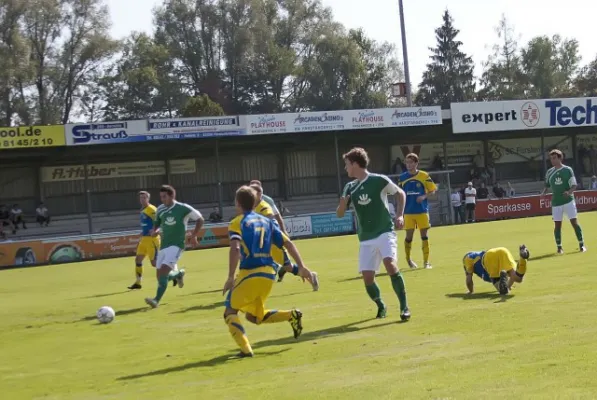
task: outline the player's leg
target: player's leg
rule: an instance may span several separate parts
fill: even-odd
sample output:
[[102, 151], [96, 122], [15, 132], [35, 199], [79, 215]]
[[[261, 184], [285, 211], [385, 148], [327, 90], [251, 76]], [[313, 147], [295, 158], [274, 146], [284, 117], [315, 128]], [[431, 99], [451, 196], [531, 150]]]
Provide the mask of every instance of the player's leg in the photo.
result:
[[376, 304], [378, 309], [376, 318], [385, 318], [387, 310], [386, 306], [381, 297], [380, 289], [375, 279], [376, 272], [379, 270], [379, 266], [381, 262], [381, 256], [372, 242], [371, 240], [366, 242], [361, 242], [359, 252], [359, 272], [362, 276], [366, 291], [372, 301]]
[[578, 213], [575, 201], [572, 201], [564, 206], [564, 210], [572, 226], [575, 231], [576, 236], [579, 243], [579, 249], [581, 252], [585, 252], [586, 248], [584, 244], [584, 240], [582, 228], [578, 222]]
[[224, 320], [233, 339], [240, 348], [240, 353], [237, 355], [242, 358], [247, 357], [253, 357], [253, 351], [245, 330], [238, 316], [238, 310], [232, 308], [227, 306], [224, 313]]
[[405, 215], [404, 217], [405, 223], [404, 227], [405, 233], [405, 239], [404, 243], [405, 255], [407, 264], [410, 268], [415, 269], [419, 266], [415, 263], [411, 260], [412, 243], [414, 235], [414, 230], [417, 228], [415, 216], [411, 215]]
[[430, 249], [428, 234], [430, 227], [430, 221], [429, 214], [421, 214], [418, 218], [418, 225], [420, 232], [422, 243], [422, 248], [424, 263], [424, 269], [431, 269], [432, 267], [429, 261]]
[[552, 206], [552, 218], [554, 222], [554, 236], [557, 248], [557, 254], [563, 254], [563, 250], [561, 236], [561, 230], [564, 211], [564, 206]]
[[505, 248], [498, 248], [495, 253], [497, 260], [497, 264], [499, 272], [499, 280], [497, 284], [497, 287], [500, 294], [504, 295], [509, 293], [511, 286], [509, 282], [511, 275], [515, 275], [517, 270], [517, 264], [515, 261], [513, 256], [509, 250]]
[[400, 304], [400, 316], [403, 321], [409, 320], [411, 316], [407, 301], [406, 291], [404, 279], [397, 265], [397, 238], [395, 232], [389, 232], [378, 237], [378, 248], [385, 268], [390, 277], [393, 289], [397, 296]]
[[136, 257], [135, 258], [135, 274], [136, 278], [134, 284], [133, 284], [127, 288], [133, 290], [137, 289], [141, 289], [142, 288], [141, 284], [143, 272], [143, 261], [145, 257], [145, 254], [140, 254], [138, 250]]
[[158, 285], [156, 295], [153, 299], [149, 298], [145, 299], [147, 304], [154, 308], [158, 306], [167, 289], [168, 283], [175, 279], [178, 281], [178, 286], [182, 288], [184, 285], [184, 277], [185, 273], [184, 269], [178, 270], [176, 267], [177, 261], [182, 253], [181, 249], [175, 246], [171, 246], [161, 250], [158, 254], [157, 263], [157, 275]]

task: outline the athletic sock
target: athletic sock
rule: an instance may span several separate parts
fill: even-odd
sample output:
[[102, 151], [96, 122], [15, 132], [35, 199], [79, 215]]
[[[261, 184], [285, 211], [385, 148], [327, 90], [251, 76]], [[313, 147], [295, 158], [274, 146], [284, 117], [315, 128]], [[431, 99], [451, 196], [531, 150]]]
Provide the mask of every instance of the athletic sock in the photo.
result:
[[257, 322], [258, 324], [263, 323], [274, 323], [285, 322], [290, 321], [292, 314], [292, 310], [281, 310], [283, 311], [275, 310], [267, 310], [262, 320]]
[[136, 275], [136, 283], [140, 284], [142, 280], [143, 268], [143, 267], [142, 263], [136, 263], [135, 271]]
[[155, 299], [158, 303], [160, 302], [167, 289], [169, 280], [168, 279], [169, 277], [164, 275], [160, 275], [158, 278], [158, 282], [157, 291]]
[[408, 262], [409, 260], [410, 262], [411, 258], [412, 240], [409, 240], [405, 239], [404, 243], [405, 251], [405, 255]]
[[244, 354], [249, 354], [253, 353], [250, 343], [246, 335], [245, 330], [238, 316], [233, 314], [225, 317], [225, 322], [227, 325], [230, 333], [234, 340], [240, 348]]
[[562, 246], [561, 243], [561, 228], [554, 228], [554, 235], [557, 247], [559, 248]]
[[429, 241], [428, 237], [423, 237], [422, 240], [422, 246], [424, 263], [428, 263], [429, 261], [430, 250]]
[[584, 245], [584, 241], [583, 234], [581, 226], [577, 224], [577, 225], [574, 226], [574, 231], [575, 229], [576, 236], [581, 246]]
[[382, 301], [379, 287], [376, 282], [374, 282], [370, 285], [366, 285], [365, 287], [368, 294], [371, 299], [372, 300], [376, 303], [379, 309], [385, 308], [385, 303]]
[[399, 270], [396, 274], [390, 276], [391, 280], [392, 286], [399, 300], [401, 312], [408, 308], [406, 292], [404, 279]]
[[521, 275], [523, 275], [526, 273], [527, 267], [527, 260], [523, 258], [522, 257], [519, 261], [517, 268], [517, 273]]

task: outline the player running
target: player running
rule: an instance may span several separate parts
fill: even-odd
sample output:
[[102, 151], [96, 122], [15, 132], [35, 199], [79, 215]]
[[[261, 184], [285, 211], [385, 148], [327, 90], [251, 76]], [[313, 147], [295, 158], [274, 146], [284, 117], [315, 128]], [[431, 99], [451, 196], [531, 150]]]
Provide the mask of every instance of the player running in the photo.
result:
[[586, 252], [582, 229], [578, 222], [577, 215], [577, 210], [574, 193], [577, 187], [577, 182], [572, 168], [563, 164], [563, 154], [560, 150], [554, 149], [549, 154], [551, 163], [553, 167], [547, 171], [545, 179], [545, 187], [541, 193], [541, 197], [545, 195], [549, 188], [552, 192], [551, 208], [552, 206], [552, 216], [554, 223], [554, 233], [558, 254], [565, 253], [562, 246], [561, 231], [564, 212], [565, 213], [575, 231], [579, 246], [580, 252]]
[[405, 193], [386, 176], [371, 173], [367, 170], [369, 159], [367, 152], [361, 148], [354, 148], [342, 156], [348, 176], [356, 179], [346, 184], [336, 212], [338, 218], [342, 218], [347, 208], [352, 204], [358, 221], [358, 238], [360, 242], [359, 255], [359, 271], [362, 275], [366, 290], [368, 294], [378, 307], [377, 318], [386, 318], [387, 308], [381, 297], [380, 289], [375, 280], [375, 276], [378, 271], [382, 261], [391, 279], [392, 286], [399, 300], [402, 320], [407, 321], [411, 316], [408, 306], [404, 279], [397, 266], [397, 235], [394, 229], [394, 222], [388, 208], [388, 195], [396, 195], [397, 204], [395, 222], [399, 230], [404, 224]]
[[192, 246], [198, 246], [197, 236], [204, 222], [201, 213], [189, 205], [175, 201], [176, 191], [171, 185], [163, 185], [160, 189], [160, 197], [162, 204], [157, 209], [152, 235], [156, 236], [161, 233], [161, 244], [156, 263], [158, 284], [156, 296], [152, 298], [145, 298], [146, 303], [153, 308], [157, 308], [166, 291], [169, 281], [176, 281], [181, 289], [184, 285], [185, 269], [178, 270], [177, 263], [185, 249], [185, 241], [188, 221], [191, 219], [197, 221], [193, 232], [189, 237], [189, 241]]
[[[297, 265], [292, 263], [286, 251], [283, 247], [281, 248], [274, 245], [272, 248], [272, 256], [275, 262], [281, 266], [278, 271], [278, 282], [281, 282], [283, 277], [286, 272], [290, 272], [297, 277], [299, 273], [299, 269]], [[255, 207], [254, 211], [259, 214], [273, 220], [277, 223], [275, 219], [275, 212], [266, 201], [263, 197], [262, 187], [255, 183], [254, 183], [249, 186], [256, 192], [257, 204]], [[313, 291], [318, 291], [319, 289], [318, 273], [314, 272], [311, 280]], [[282, 232], [286, 233], [286, 231], [281, 228]]]
[[[277, 278], [277, 265], [271, 257], [272, 246], [286, 247], [298, 264], [300, 277], [310, 282], [312, 274], [305, 266], [296, 247], [272, 219], [261, 216], [254, 212], [257, 197], [256, 193], [251, 187], [243, 186], [236, 191], [235, 202], [239, 215], [232, 220], [229, 226], [230, 249], [228, 277], [223, 289], [224, 294], [228, 292], [226, 297], [224, 319], [233, 338], [241, 350], [238, 357], [253, 357], [253, 351], [238, 315], [239, 311], [245, 312], [248, 321], [258, 325], [265, 323], [290, 322], [296, 339], [302, 334], [302, 314], [300, 310], [265, 310], [265, 303]], [[239, 272], [235, 279], [237, 266], [239, 266]]]
[[160, 238], [157, 236], [152, 236], [152, 232], [154, 225], [154, 221], [156, 214], [156, 207], [150, 203], [150, 194], [146, 191], [141, 191], [139, 194], [139, 199], [141, 206], [140, 218], [141, 228], [141, 236], [136, 253], [135, 264], [136, 282], [127, 288], [131, 290], [141, 289], [142, 287], [141, 283], [143, 272], [143, 261], [146, 256], [150, 261], [152, 266], [155, 268], [156, 257], [160, 246]]
[[521, 245], [519, 248], [520, 259], [517, 266], [512, 255], [508, 249], [503, 247], [490, 249], [486, 251], [472, 252], [465, 254], [463, 261], [466, 278], [466, 285], [470, 294], [474, 294], [473, 273], [486, 282], [492, 283], [501, 295], [508, 294], [514, 283], [522, 281], [526, 272], [527, 266], [527, 261], [530, 256], [529, 251], [525, 245]]
[[428, 231], [430, 228], [430, 222], [428, 201], [428, 197], [432, 195], [437, 191], [437, 187], [427, 172], [418, 170], [419, 158], [417, 154], [411, 153], [405, 157], [405, 163], [408, 170], [399, 175], [399, 184], [406, 193], [406, 202], [404, 216], [404, 227], [406, 234], [404, 245], [407, 262], [410, 268], [415, 269], [419, 266], [411, 260], [411, 251], [413, 238], [415, 229], [419, 229], [422, 242], [423, 260], [425, 269], [431, 269], [432, 267], [429, 261], [430, 248], [429, 246]]

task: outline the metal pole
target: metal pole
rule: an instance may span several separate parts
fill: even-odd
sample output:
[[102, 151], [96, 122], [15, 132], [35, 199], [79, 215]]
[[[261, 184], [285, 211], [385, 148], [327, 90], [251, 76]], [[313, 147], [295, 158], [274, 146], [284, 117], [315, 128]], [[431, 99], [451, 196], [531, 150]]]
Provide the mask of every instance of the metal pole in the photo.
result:
[[405, 25], [404, 19], [403, 0], [399, 0], [399, 8], [401, 31], [401, 35], [403, 55], [403, 59], [405, 79], [406, 89], [407, 104], [410, 108], [412, 105], [412, 94], [410, 76], [408, 57], [407, 45]]
[[541, 176], [545, 176], [546, 172], [545, 167], [546, 169], [546, 156], [545, 143], [545, 139], [544, 134], [542, 129], [541, 134], [541, 145], [542, 159], [541, 172], [542, 172]]
[[219, 140], [216, 139], [215, 144], [216, 171], [217, 177], [217, 184], [218, 190], [217, 188], [218, 203], [219, 213], [223, 218], [223, 199], [222, 176], [222, 172], [221, 170], [220, 159]]
[[92, 210], [92, 204], [91, 191], [89, 187], [88, 168], [88, 156], [87, 149], [85, 149], [84, 168], [84, 186], [86, 198], [86, 204], [88, 224], [88, 232], [90, 236], [94, 233], [93, 229]]
[[336, 161], [338, 192], [341, 196], [343, 187], [342, 186], [341, 170], [340, 159], [339, 148], [337, 135], [338, 134], [334, 133], [334, 139], [335, 157]]

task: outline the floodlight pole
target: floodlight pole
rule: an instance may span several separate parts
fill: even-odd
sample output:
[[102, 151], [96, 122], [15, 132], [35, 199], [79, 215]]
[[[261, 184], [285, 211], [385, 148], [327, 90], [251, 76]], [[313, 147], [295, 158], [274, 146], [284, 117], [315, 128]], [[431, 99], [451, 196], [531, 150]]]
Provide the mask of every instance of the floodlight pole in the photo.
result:
[[403, 55], [403, 62], [405, 78], [405, 84], [407, 104], [410, 108], [412, 105], [412, 96], [410, 75], [409, 68], [408, 56], [405, 25], [404, 19], [403, 0], [398, 0], [399, 6], [399, 10], [401, 31], [401, 35]]

